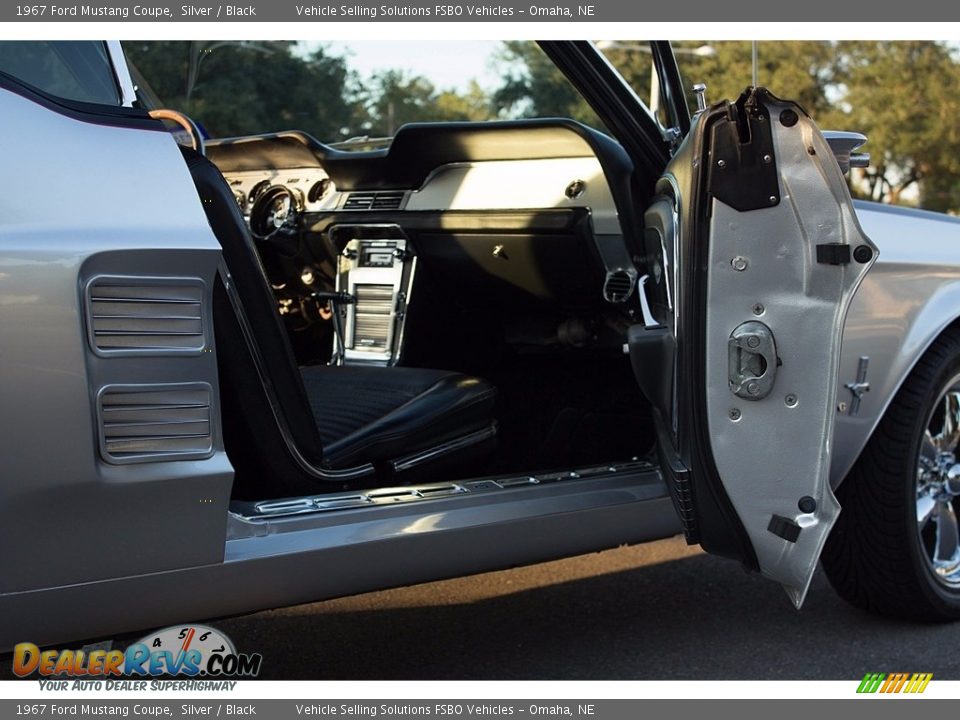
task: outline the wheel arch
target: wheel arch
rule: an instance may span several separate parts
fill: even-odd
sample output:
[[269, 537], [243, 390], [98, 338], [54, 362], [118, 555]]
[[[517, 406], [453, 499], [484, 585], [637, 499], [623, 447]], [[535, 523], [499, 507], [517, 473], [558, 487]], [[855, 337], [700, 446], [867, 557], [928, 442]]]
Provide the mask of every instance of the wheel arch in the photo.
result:
[[[915, 285], [924, 279], [915, 268], [910, 274], [879, 265], [865, 281], [848, 315], [844, 336], [837, 393], [838, 418], [834, 432], [834, 446], [831, 467], [831, 485], [837, 489], [859, 458], [896, 395], [919, 361], [939, 337], [951, 330], [960, 330], [960, 268], [949, 268], [951, 278], [936, 283], [928, 274], [925, 281], [931, 286], [923, 295], [917, 295]], [[853, 394], [845, 385], [856, 380], [860, 357], [870, 358], [867, 379], [872, 387], [863, 397], [860, 412], [853, 416], [849, 414]], [[892, 299], [914, 297], [913, 301], [897, 305], [901, 311], [899, 319], [888, 313], [875, 311], [876, 295], [880, 294]], [[841, 402], [846, 404], [846, 410], [841, 412]]]

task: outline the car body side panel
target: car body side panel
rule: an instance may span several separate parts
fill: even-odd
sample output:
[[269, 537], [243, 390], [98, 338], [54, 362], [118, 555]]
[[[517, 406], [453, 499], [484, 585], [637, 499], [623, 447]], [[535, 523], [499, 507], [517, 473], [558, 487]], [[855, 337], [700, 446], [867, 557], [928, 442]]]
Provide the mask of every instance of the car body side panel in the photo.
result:
[[[926, 212], [862, 202], [856, 202], [858, 217], [866, 233], [879, 248], [879, 258], [862, 283], [849, 310], [845, 327], [837, 392], [838, 416], [834, 434], [835, 445], [831, 468], [831, 483], [836, 488], [850, 470], [904, 379], [924, 352], [943, 330], [960, 316], [960, 223], [957, 219]], [[869, 357], [867, 379], [871, 389], [864, 394], [858, 415], [850, 415], [852, 392], [844, 386], [856, 380], [860, 357]], [[841, 413], [840, 403], [847, 405]]]
[[465, 508], [454, 497], [377, 510], [366, 508], [331, 517], [324, 527], [269, 536], [270, 525], [263, 525], [265, 536], [229, 541], [226, 562], [36, 591], [0, 595], [0, 653], [25, 640], [43, 645], [141, 630], [145, 628], [241, 613], [536, 562], [671, 536], [680, 529], [664, 484], [656, 469], [611, 479], [583, 480], [478, 494], [477, 503]]
[[0, 88], [0, 116], [5, 120], [0, 142], [0, 338], [0, 395], [3, 399], [0, 427], [4, 450], [0, 455], [0, 545], [3, 549], [0, 594], [219, 562], [223, 560], [227, 509], [233, 472], [214, 427], [211, 457], [202, 460], [116, 465], [102, 461], [98, 449], [97, 393], [104, 384], [207, 383], [212, 388], [211, 415], [218, 417], [216, 363], [212, 345], [191, 357], [147, 356], [99, 357], [92, 353], [85, 326], [86, 280], [95, 275], [188, 277], [206, 287], [208, 299], [220, 254], [176, 143], [167, 132], [137, 127], [108, 126], [71, 117], [14, 92]]

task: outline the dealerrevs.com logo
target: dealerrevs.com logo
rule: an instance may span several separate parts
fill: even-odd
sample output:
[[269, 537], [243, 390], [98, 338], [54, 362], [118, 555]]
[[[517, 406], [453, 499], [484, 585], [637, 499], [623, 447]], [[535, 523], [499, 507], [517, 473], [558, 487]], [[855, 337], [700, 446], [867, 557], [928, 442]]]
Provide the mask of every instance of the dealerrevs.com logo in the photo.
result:
[[870, 694], [876, 693], [889, 694], [903, 693], [912, 694], [923, 693], [933, 676], [933, 673], [867, 673], [862, 680], [856, 692]]
[[204, 677], [256, 677], [260, 671], [262, 656], [258, 653], [238, 653], [230, 639], [220, 631], [203, 625], [171, 626], [146, 636], [123, 650], [42, 650], [33, 643], [26, 642], [15, 645], [13, 657], [13, 673], [21, 679], [35, 674], [43, 678], [74, 679], [100, 679], [173, 676], [193, 678]]

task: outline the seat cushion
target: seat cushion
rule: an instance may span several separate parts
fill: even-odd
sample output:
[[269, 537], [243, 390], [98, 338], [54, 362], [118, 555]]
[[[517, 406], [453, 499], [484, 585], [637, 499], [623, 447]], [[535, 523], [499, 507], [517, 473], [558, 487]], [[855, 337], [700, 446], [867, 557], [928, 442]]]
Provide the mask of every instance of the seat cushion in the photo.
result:
[[386, 461], [427, 449], [492, 425], [497, 389], [483, 380], [448, 371], [413, 368], [395, 368], [352, 366], [315, 366], [301, 368], [304, 386], [324, 449], [324, 464], [331, 468], [343, 468], [367, 462]]

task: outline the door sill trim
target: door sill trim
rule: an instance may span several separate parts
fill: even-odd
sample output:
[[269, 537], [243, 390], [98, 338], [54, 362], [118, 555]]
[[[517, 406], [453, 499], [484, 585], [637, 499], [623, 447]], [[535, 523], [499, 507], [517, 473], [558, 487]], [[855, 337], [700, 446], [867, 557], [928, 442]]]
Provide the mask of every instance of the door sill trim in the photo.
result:
[[456, 481], [381, 488], [334, 494], [322, 494], [273, 500], [246, 502], [232, 501], [230, 514], [239, 520], [246, 522], [261, 522], [286, 517], [332, 513], [343, 511], [412, 503], [471, 494], [495, 492], [512, 489], [588, 479], [599, 479], [658, 470], [658, 465], [646, 461], [634, 460], [629, 462], [597, 465], [569, 470], [486, 477]]

